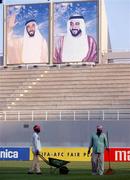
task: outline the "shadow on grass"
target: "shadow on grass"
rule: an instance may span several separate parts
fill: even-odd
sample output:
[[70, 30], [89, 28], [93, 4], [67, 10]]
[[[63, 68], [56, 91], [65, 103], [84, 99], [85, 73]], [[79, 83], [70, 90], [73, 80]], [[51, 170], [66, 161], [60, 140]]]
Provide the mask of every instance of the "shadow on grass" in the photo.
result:
[[90, 169], [86, 169], [70, 168], [68, 169], [70, 170], [68, 175], [60, 175], [57, 169], [55, 172], [50, 172], [50, 168], [42, 168], [42, 175], [38, 175], [34, 174], [30, 175], [27, 174], [28, 170], [27, 168], [21, 167], [1, 167], [0, 170], [0, 179], [3, 180], [29, 180], [27, 179], [36, 180], [37, 178], [40, 180], [44, 180], [42, 179], [49, 180], [85, 180], [95, 180], [99, 179], [108, 180], [110, 179], [115, 180], [130, 180], [130, 169], [116, 170], [113, 171], [114, 173], [110, 175], [97, 176], [93, 176], [91, 175], [91, 171]]

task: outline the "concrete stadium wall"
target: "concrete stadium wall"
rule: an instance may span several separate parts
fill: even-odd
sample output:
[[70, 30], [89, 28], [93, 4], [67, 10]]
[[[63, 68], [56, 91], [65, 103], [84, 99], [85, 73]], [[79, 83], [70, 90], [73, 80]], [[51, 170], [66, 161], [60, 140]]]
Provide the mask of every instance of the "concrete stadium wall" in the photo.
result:
[[42, 130], [40, 134], [42, 144], [43, 148], [44, 146], [49, 147], [81, 147], [88, 147], [89, 141], [89, 140], [91, 133], [96, 131], [96, 127], [98, 124], [102, 124], [104, 128], [104, 132], [108, 131], [109, 135], [110, 147], [130, 147], [130, 121], [96, 121], [92, 120], [94, 121], [68, 121], [70, 122], [60, 121], [62, 122], [56, 121], [28, 122], [10, 122], [6, 121], [4, 122], [0, 121], [0, 146], [9, 146], [13, 147], [18, 146], [22, 147], [20, 146], [28, 147], [31, 145], [32, 127], [36, 124], [40, 124]]

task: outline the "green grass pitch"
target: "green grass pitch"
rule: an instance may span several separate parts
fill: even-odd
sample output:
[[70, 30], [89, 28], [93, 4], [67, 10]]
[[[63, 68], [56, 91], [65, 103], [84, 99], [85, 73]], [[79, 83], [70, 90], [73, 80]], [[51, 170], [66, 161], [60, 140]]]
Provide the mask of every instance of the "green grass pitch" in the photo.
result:
[[[34, 174], [32, 175], [28, 175], [27, 172], [31, 164], [31, 160], [30, 162], [22, 161], [0, 161], [0, 180], [37, 180], [35, 179], [40, 180], [95, 180], [99, 179], [108, 180], [108, 179], [115, 180], [130, 180], [130, 163], [111, 163], [112, 169], [113, 169], [113, 173], [112, 175], [94, 176], [91, 175], [91, 166], [90, 162], [72, 162], [66, 165], [70, 169], [69, 174], [65, 175], [60, 175], [57, 169], [55, 172], [53, 171], [50, 172], [50, 166], [47, 165], [43, 162], [41, 162], [42, 175], [38, 175]], [[108, 167], [108, 163], [105, 163], [105, 169], [109, 168]]]

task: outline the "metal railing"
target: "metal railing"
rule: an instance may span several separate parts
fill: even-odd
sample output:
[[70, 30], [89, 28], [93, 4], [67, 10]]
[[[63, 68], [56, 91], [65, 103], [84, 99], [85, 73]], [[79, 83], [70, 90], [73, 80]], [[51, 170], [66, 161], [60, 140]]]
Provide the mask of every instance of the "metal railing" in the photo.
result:
[[0, 121], [91, 121], [95, 120], [100, 121], [113, 121], [126, 120], [130, 120], [130, 110], [116, 110], [111, 109], [107, 110], [74, 110], [76, 111], [69, 110], [59, 111], [55, 110], [51, 111], [41, 111], [37, 110], [33, 111], [0, 111]]

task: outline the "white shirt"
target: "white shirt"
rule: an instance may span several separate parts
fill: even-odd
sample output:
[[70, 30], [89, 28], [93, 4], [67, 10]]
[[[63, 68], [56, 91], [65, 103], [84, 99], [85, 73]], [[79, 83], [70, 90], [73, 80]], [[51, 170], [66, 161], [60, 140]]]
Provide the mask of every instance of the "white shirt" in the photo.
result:
[[32, 136], [32, 151], [35, 152], [38, 150], [39, 152], [41, 149], [41, 144], [39, 135], [35, 132], [34, 132]]
[[35, 31], [35, 35], [32, 37], [31, 38], [27, 32], [26, 27], [25, 25], [23, 40], [22, 57], [22, 62], [25, 63], [48, 63], [48, 46], [46, 41], [41, 34], [36, 23], [34, 22], [36, 27]]

